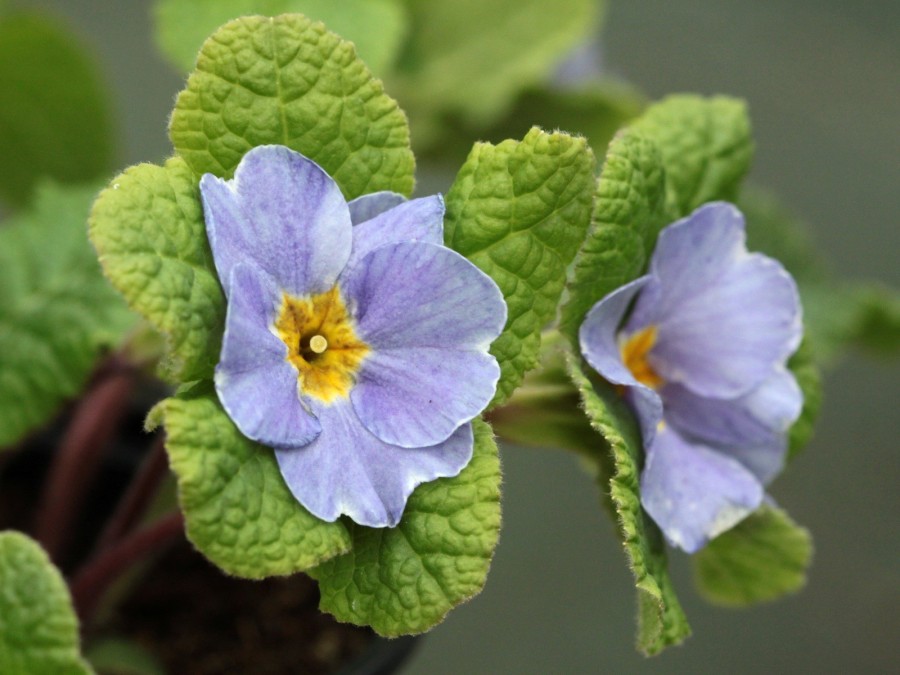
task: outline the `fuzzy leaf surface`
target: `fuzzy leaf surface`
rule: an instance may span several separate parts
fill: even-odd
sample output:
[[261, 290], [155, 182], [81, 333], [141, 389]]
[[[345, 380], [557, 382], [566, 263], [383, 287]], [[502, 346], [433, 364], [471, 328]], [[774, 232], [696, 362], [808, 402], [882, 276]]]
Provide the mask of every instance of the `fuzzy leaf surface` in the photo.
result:
[[16, 216], [0, 228], [0, 448], [7, 446], [49, 419], [65, 399], [75, 396], [85, 384], [103, 349], [118, 344], [135, 319], [103, 277], [85, 232], [89, 207], [96, 191], [94, 187], [58, 187], [47, 183], [37, 190], [34, 208]]
[[352, 550], [310, 571], [311, 576], [318, 580], [321, 593], [320, 609], [332, 614], [340, 621], [372, 626], [377, 633], [389, 637], [423, 632], [440, 622], [451, 609], [478, 593], [483, 587], [498, 538], [500, 525], [500, 469], [497, 448], [488, 424], [476, 418], [473, 422], [475, 434], [474, 456], [469, 465], [456, 477], [439, 479], [419, 486], [410, 498], [400, 523], [394, 528], [373, 529], [347, 523], [353, 541]]
[[46, 176], [65, 183], [80, 183], [100, 176], [110, 170], [113, 160], [113, 123], [109, 97], [91, 56], [66, 27], [42, 15], [14, 12], [0, 17], [0, 157], [5, 158], [0, 167], [0, 198], [17, 205], [24, 205], [30, 199], [36, 180]]
[[694, 95], [675, 95], [649, 106], [633, 127], [655, 142], [660, 151], [666, 173], [668, 198], [673, 220], [687, 215], [703, 203], [715, 200], [735, 201], [740, 183], [749, 168], [754, 148], [746, 106], [743, 101], [722, 96], [707, 98]]
[[342, 522], [326, 523], [309, 514], [292, 495], [283, 480], [272, 450], [249, 440], [239, 432], [221, 406], [211, 383], [198, 384], [162, 402], [151, 412], [148, 426], [164, 424], [167, 436], [166, 446], [172, 470], [177, 475], [180, 506], [185, 516], [187, 537], [208, 559], [229, 574], [246, 578], [261, 578], [304, 571], [349, 549], [351, 537]]
[[154, 7], [157, 44], [170, 61], [185, 73], [192, 69], [203, 41], [221, 25], [232, 19], [252, 15], [274, 16], [287, 13], [301, 13], [313, 20], [323, 22], [327, 28], [354, 43], [360, 56], [375, 73], [384, 73], [394, 61], [406, 32], [407, 17], [404, 8], [397, 0], [297, 0], [158, 0]]
[[6, 675], [90, 675], [93, 671], [80, 655], [78, 623], [65, 581], [38, 544], [18, 531], [0, 532], [0, 671]]
[[348, 199], [370, 192], [389, 189], [409, 196], [413, 188], [414, 159], [409, 146], [409, 132], [406, 117], [357, 55], [353, 45], [300, 15], [283, 15], [275, 18], [249, 17], [234, 20], [219, 28], [202, 46], [195, 69], [177, 100], [168, 131], [175, 148], [197, 175], [208, 172], [230, 178], [243, 155], [253, 147], [268, 144], [285, 145], [316, 161], [335, 179]]
[[582, 242], [589, 223], [594, 185], [593, 156], [585, 140], [562, 133], [546, 133], [534, 127], [521, 142], [506, 141], [498, 145], [476, 144], [446, 197], [445, 243], [472, 261], [498, 284], [508, 305], [508, 320], [503, 332], [490, 349], [501, 366], [501, 376], [493, 404], [502, 403], [521, 382], [525, 373], [538, 364], [541, 330], [553, 320], [565, 282], [566, 271]]
[[570, 374], [581, 395], [584, 409], [592, 426], [600, 433], [608, 445], [613, 459], [613, 472], [608, 481], [611, 499], [619, 518], [620, 531], [638, 591], [638, 625], [636, 647], [648, 656], [658, 653], [669, 646], [679, 644], [692, 633], [677, 597], [668, 571], [665, 544], [659, 529], [640, 506], [639, 480], [643, 459], [640, 434], [633, 415], [611, 384], [587, 376], [579, 359], [570, 358], [568, 365]]
[[801, 589], [806, 583], [806, 571], [812, 559], [813, 546], [809, 532], [792, 521], [783, 510], [769, 506], [765, 506], [713, 541], [693, 557], [695, 579], [701, 593], [711, 601], [722, 605], [740, 607], [772, 600]]
[[225, 314], [225, 300], [217, 278], [206, 234], [196, 177], [181, 158], [172, 158], [163, 167], [147, 164], [132, 167], [113, 180], [97, 199], [90, 217], [90, 235], [105, 273], [115, 287], [124, 295], [131, 307], [144, 316], [166, 339], [166, 357], [162, 365], [163, 374], [176, 381], [187, 381], [211, 377], [219, 354]]
[[561, 312], [560, 329], [577, 351], [578, 347], [578, 331], [585, 315], [593, 305], [610, 292], [639, 276], [643, 271], [660, 229], [668, 223], [669, 216], [666, 207], [665, 174], [661, 155], [655, 144], [640, 133], [629, 129], [612, 141], [597, 186], [592, 218], [592, 227], [575, 261], [575, 267], [568, 286], [569, 297]]

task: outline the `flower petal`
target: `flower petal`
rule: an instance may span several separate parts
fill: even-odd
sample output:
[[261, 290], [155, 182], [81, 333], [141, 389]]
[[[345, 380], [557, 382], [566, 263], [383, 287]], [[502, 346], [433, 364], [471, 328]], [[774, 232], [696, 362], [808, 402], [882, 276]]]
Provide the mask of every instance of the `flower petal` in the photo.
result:
[[792, 374], [784, 368], [778, 368], [774, 374], [749, 393], [735, 399], [714, 399], [702, 397], [679, 385], [669, 385], [660, 392], [664, 400], [666, 420], [684, 436], [698, 442], [720, 448], [722, 452], [738, 460], [764, 484], [768, 484], [783, 468], [787, 446], [787, 431], [801, 413], [803, 400], [802, 393]]
[[357, 417], [349, 401], [345, 399], [330, 405], [317, 406], [316, 410], [324, 430], [311, 444], [291, 449], [276, 449], [276, 458], [287, 485], [299, 502], [316, 517], [330, 522], [345, 514], [359, 524], [370, 527], [393, 527], [399, 522], [409, 496], [417, 485], [437, 478], [457, 475], [471, 459], [474, 441], [471, 425], [464, 425], [443, 443], [428, 448], [406, 449], [384, 443], [367, 431]]
[[762, 255], [748, 253], [745, 248], [743, 215], [729, 204], [715, 203], [702, 206], [690, 216], [666, 228], [660, 235], [651, 266], [651, 280], [638, 299], [627, 326], [629, 332], [651, 325], [658, 327], [657, 342], [649, 357], [654, 368], [665, 380], [682, 384], [702, 396], [732, 398], [746, 393], [758, 385], [798, 347], [802, 334], [801, 311], [795, 282], [779, 263]]
[[608, 382], [627, 387], [627, 397], [639, 420], [644, 446], [652, 443], [658, 424], [662, 418], [662, 403], [657, 393], [636, 380], [623, 361], [618, 341], [619, 328], [632, 300], [650, 280], [645, 275], [617, 289], [600, 300], [587, 314], [579, 332], [580, 349], [588, 363]]
[[341, 286], [347, 298], [354, 304], [359, 336], [374, 349], [425, 347], [486, 351], [505, 325], [507, 310], [502, 294], [493, 280], [456, 252], [441, 246], [417, 242], [393, 244], [379, 247], [345, 272], [341, 279]]
[[300, 445], [310, 442], [321, 430], [318, 420], [303, 407], [299, 398], [297, 370], [286, 360], [287, 347], [270, 329], [279, 299], [279, 289], [272, 279], [254, 267], [239, 264], [233, 268], [221, 359], [215, 370], [215, 385], [220, 400], [229, 416], [244, 435], [267, 446]]
[[282, 289], [294, 295], [303, 295], [323, 292], [331, 288], [349, 258], [351, 245], [351, 226], [348, 206], [334, 180], [313, 161], [283, 146], [259, 146], [249, 151], [240, 162], [233, 180], [224, 180], [206, 173], [200, 182], [207, 231], [216, 266], [225, 291], [228, 296], [231, 270], [238, 263], [253, 262], [275, 279]]
[[711, 539], [731, 528], [761, 505], [764, 494], [762, 487], [755, 477], [739, 462], [703, 445], [688, 443], [668, 426], [658, 432], [654, 442], [647, 452], [647, 459], [641, 478], [641, 500], [644, 507], [672, 544], [690, 553], [696, 552]]
[[432, 445], [446, 439], [462, 424], [471, 420], [483, 410], [493, 397], [500, 374], [500, 370], [495, 358], [485, 352], [414, 347], [405, 349], [396, 348], [374, 351], [365, 361], [350, 397], [358, 416], [367, 429], [384, 441], [402, 447], [412, 448]]
[[380, 214], [405, 202], [406, 198], [403, 195], [389, 191], [380, 191], [378, 192], [366, 194], [352, 200], [348, 204], [351, 220], [351, 222], [354, 226], [371, 219]]
[[[417, 241], [439, 245], [443, 243], [443, 227], [444, 205], [443, 200], [438, 194], [428, 197], [406, 201], [393, 208], [356, 225], [353, 229], [352, 251], [346, 267], [353, 267], [370, 252], [377, 248], [388, 244]], [[391, 195], [395, 193], [375, 193]]]

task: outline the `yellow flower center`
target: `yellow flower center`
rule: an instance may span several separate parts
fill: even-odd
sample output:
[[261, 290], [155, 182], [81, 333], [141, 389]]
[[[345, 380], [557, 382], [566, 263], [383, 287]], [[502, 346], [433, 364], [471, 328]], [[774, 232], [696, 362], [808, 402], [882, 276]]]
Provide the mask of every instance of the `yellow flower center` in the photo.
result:
[[340, 295], [340, 289], [336, 286], [327, 292], [308, 297], [295, 297], [283, 293], [281, 308], [275, 326], [278, 335], [288, 347], [287, 359], [297, 370], [301, 392], [328, 403], [339, 397], [347, 397], [355, 381], [359, 367], [370, 350], [369, 346], [356, 335], [354, 323]]
[[649, 362], [647, 356], [657, 341], [657, 326], [649, 326], [630, 335], [620, 342], [620, 352], [624, 363], [637, 381], [653, 389], [660, 387], [664, 381]]

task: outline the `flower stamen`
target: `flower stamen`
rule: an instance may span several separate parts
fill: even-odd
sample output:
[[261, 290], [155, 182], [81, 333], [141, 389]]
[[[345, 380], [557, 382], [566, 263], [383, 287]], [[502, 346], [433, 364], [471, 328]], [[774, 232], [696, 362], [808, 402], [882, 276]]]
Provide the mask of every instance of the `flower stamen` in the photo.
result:
[[309, 345], [309, 349], [316, 354], [321, 354], [325, 352], [328, 347], [327, 339], [321, 335], [315, 335], [310, 338]]
[[657, 389], [664, 384], [664, 380], [656, 371], [648, 359], [649, 354], [657, 340], [657, 327], [651, 325], [632, 334], [620, 341], [620, 351], [623, 362], [637, 381], [653, 389]]

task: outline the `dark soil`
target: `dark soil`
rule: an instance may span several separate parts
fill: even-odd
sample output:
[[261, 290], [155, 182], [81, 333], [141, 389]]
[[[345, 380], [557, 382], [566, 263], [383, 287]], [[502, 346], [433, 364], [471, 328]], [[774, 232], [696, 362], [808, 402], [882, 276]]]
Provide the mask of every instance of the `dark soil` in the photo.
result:
[[338, 623], [331, 617], [318, 611], [318, 591], [315, 582], [304, 575], [255, 581], [231, 578], [222, 574], [186, 543], [181, 543], [165, 555], [142, 582], [140, 587], [117, 611], [110, 628], [115, 633], [133, 638], [158, 657], [168, 674], [219, 675], [235, 673], [250, 675], [324, 674], [333, 672], [359, 655], [375, 636], [370, 630]]

